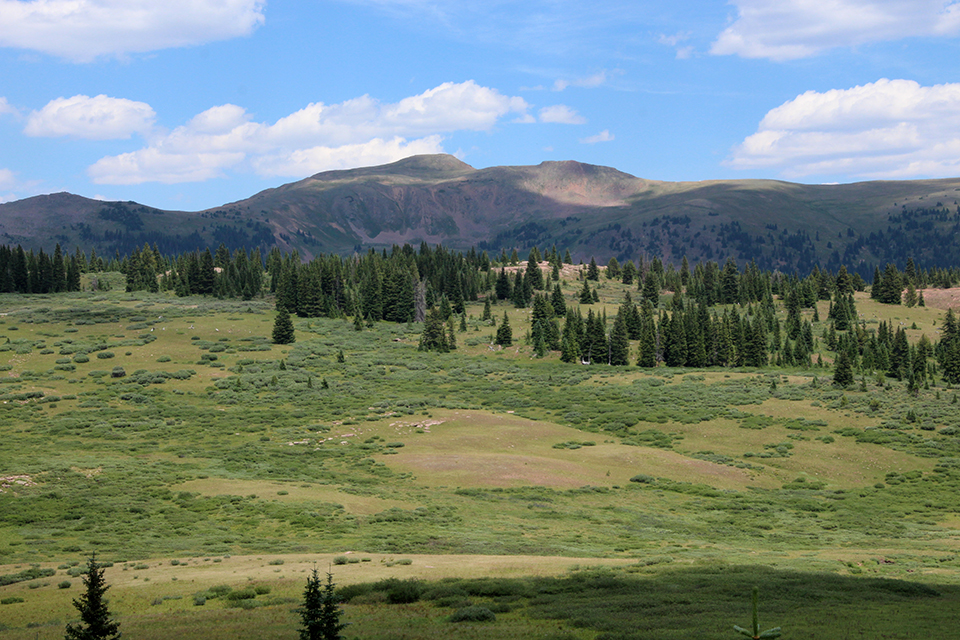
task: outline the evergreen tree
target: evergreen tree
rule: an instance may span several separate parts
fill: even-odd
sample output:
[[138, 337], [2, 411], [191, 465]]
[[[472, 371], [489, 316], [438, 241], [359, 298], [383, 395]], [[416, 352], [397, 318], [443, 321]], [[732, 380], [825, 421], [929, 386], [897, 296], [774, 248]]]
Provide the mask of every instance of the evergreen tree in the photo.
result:
[[616, 317], [611, 331], [608, 345], [609, 355], [609, 364], [616, 366], [629, 365], [629, 340], [626, 320], [621, 312]]
[[577, 328], [576, 317], [574, 313], [569, 311], [565, 322], [561, 342], [561, 352], [560, 361], [568, 363], [578, 362], [580, 358], [580, 347], [579, 332]]
[[502, 346], [507, 347], [512, 345], [512, 330], [509, 323], [509, 319], [505, 310], [502, 323], [499, 326], [496, 333], [495, 343]]
[[617, 257], [612, 257], [608, 263], [606, 275], [608, 279], [619, 279], [622, 273], [620, 265], [616, 258]]
[[585, 278], [579, 297], [579, 304], [593, 304], [593, 295], [590, 289], [589, 285], [589, 281]]
[[299, 640], [340, 640], [344, 637], [339, 633], [348, 625], [340, 621], [343, 611], [339, 605], [340, 601], [336, 594], [331, 574], [327, 572], [327, 579], [325, 584], [321, 584], [317, 569], [314, 568], [305, 588], [303, 603], [297, 611], [301, 619], [301, 626], [299, 630]]
[[565, 315], [566, 311], [566, 304], [560, 285], [558, 283], [554, 285], [550, 301], [554, 311], [554, 315], [559, 317]]
[[427, 313], [420, 339], [418, 350], [423, 351], [434, 351], [445, 352], [449, 351], [448, 337], [445, 323], [442, 312], [438, 309], [434, 308]]
[[506, 272], [505, 268], [502, 268], [498, 276], [495, 287], [495, 292], [498, 299], [503, 300], [510, 299], [512, 295], [512, 286], [509, 277]]
[[586, 279], [588, 280], [599, 281], [599, 269], [596, 262], [594, 258], [591, 258], [590, 264], [589, 264], [586, 275]]
[[642, 282], [642, 296], [643, 300], [648, 301], [655, 307], [657, 307], [659, 303], [659, 283], [656, 275], [651, 268], [645, 275]]
[[273, 329], [272, 337], [275, 344], [291, 344], [295, 342], [295, 335], [294, 326], [289, 312], [284, 308], [278, 309]]
[[119, 624], [111, 619], [104, 595], [109, 588], [106, 584], [103, 576], [104, 570], [96, 561], [95, 553], [88, 558], [87, 571], [83, 577], [83, 583], [86, 590], [79, 598], [73, 600], [73, 605], [80, 614], [80, 623], [76, 625], [70, 624], [66, 626], [65, 640], [111, 640], [120, 639]]
[[526, 270], [525, 279], [529, 281], [533, 290], [542, 290], [544, 287], [544, 282], [543, 275], [538, 262], [539, 256], [535, 246], [531, 251], [528, 258]]
[[833, 380], [833, 385], [844, 389], [854, 383], [852, 360], [846, 349], [842, 349], [839, 353], [837, 358]]

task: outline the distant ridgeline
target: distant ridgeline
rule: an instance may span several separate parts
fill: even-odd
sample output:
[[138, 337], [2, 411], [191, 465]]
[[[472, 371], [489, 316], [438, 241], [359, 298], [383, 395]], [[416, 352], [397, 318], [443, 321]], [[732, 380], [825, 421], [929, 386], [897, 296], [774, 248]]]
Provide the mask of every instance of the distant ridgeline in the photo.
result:
[[[284, 255], [275, 247], [263, 261], [259, 249], [229, 251], [225, 246], [166, 257], [150, 246], [106, 261], [92, 253], [89, 258], [78, 248], [72, 256], [64, 257], [58, 244], [53, 256], [0, 245], [0, 288], [3, 292], [42, 293], [80, 290], [82, 272], [116, 269], [126, 274], [126, 290], [172, 291], [181, 296], [198, 295], [249, 299], [271, 292], [278, 308], [302, 317], [353, 317], [359, 331], [363, 322], [429, 322], [431, 338], [420, 347], [443, 352], [457, 347], [452, 323], [458, 317], [464, 325], [466, 302], [485, 299], [483, 319], [495, 324], [490, 302], [532, 308], [529, 339], [537, 355], [560, 350], [562, 361], [627, 365], [631, 339], [639, 342], [639, 366], [811, 366], [818, 342], [812, 324], [821, 322], [815, 302], [831, 300], [822, 336], [825, 346], [856, 368], [878, 370], [918, 385], [937, 372], [927, 360], [936, 354], [944, 376], [952, 383], [960, 382], [960, 339], [951, 310], [935, 348], [925, 336], [915, 345], [908, 345], [904, 331], [882, 322], [875, 332], [859, 321], [852, 293], [866, 289], [864, 279], [841, 266], [835, 274], [816, 267], [805, 277], [760, 270], [753, 262], [741, 271], [731, 258], [722, 267], [716, 262], [664, 266], [660, 259], [620, 262], [613, 257], [602, 272], [594, 260], [575, 274], [582, 283], [577, 306], [568, 304], [559, 284], [570, 253], [561, 257], [555, 247], [542, 253], [535, 247], [522, 265], [516, 252], [491, 259], [485, 251], [453, 252], [423, 243], [417, 251], [409, 245], [352, 256], [323, 255], [304, 263], [296, 252]], [[881, 303], [924, 306], [922, 288], [953, 286], [960, 278], [958, 268], [922, 270], [909, 258], [903, 273], [893, 263], [875, 271], [871, 295]], [[636, 287], [637, 301], [627, 292], [608, 332], [607, 312], [583, 314], [582, 308], [598, 301], [596, 285], [602, 277]], [[786, 321], [777, 318], [774, 295], [785, 301]], [[510, 344], [509, 332], [497, 331], [497, 342]], [[683, 293], [661, 305], [662, 292]]]

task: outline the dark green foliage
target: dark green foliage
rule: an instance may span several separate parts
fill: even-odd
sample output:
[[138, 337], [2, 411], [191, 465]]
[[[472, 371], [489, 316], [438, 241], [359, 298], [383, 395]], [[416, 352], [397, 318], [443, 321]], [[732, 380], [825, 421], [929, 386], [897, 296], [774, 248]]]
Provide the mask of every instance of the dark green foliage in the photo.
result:
[[343, 611], [340, 605], [340, 599], [336, 593], [331, 573], [327, 573], [326, 583], [321, 583], [317, 569], [315, 567], [308, 578], [303, 597], [303, 603], [297, 612], [300, 616], [301, 622], [299, 633], [300, 640], [339, 640], [343, 637], [340, 632], [347, 627], [346, 623], [341, 622]]
[[17, 573], [0, 575], [0, 586], [4, 586], [17, 583], [55, 575], [56, 571], [52, 569], [43, 569], [39, 567], [31, 567], [30, 569], [26, 569]]
[[422, 331], [418, 348], [421, 351], [433, 351], [446, 352], [451, 349], [448, 338], [448, 331], [440, 309], [431, 309], [427, 314]]
[[290, 317], [290, 312], [285, 309], [278, 309], [277, 316], [273, 323], [273, 344], [293, 344], [297, 338], [293, 328], [293, 321]]
[[120, 638], [119, 624], [111, 619], [104, 595], [109, 588], [106, 584], [103, 576], [104, 570], [96, 561], [96, 555], [92, 554], [88, 560], [87, 571], [82, 578], [85, 591], [79, 598], [73, 600], [73, 605], [80, 614], [80, 621], [77, 625], [71, 624], [66, 625], [65, 640], [111, 640]]
[[836, 362], [833, 380], [833, 385], [842, 388], [846, 388], [853, 384], [854, 380], [852, 361], [847, 351], [843, 349], [839, 354]]
[[629, 338], [627, 330], [627, 324], [622, 312], [616, 316], [613, 327], [611, 330], [608, 346], [609, 352], [609, 364], [616, 366], [629, 365]]
[[448, 620], [451, 622], [486, 622], [496, 620], [496, 615], [489, 608], [476, 605], [472, 605], [459, 609], [449, 616]]
[[513, 338], [512, 330], [509, 323], [509, 319], [506, 312], [504, 312], [503, 320], [497, 330], [496, 334], [495, 343], [504, 347], [511, 346]]
[[599, 281], [599, 269], [597, 264], [594, 258], [592, 257], [586, 272], [585, 280]]

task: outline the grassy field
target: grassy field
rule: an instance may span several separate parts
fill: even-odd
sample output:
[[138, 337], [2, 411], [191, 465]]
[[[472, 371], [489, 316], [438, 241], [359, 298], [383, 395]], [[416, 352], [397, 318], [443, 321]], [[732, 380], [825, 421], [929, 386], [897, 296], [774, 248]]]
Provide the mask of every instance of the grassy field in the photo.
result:
[[[618, 638], [727, 637], [733, 624], [749, 623], [749, 588], [759, 582], [771, 605], [763, 619], [813, 638], [922, 638], [923, 630], [956, 623], [960, 516], [960, 410], [955, 391], [937, 381], [914, 398], [902, 384], [864, 372], [865, 390], [830, 387], [831, 369], [680, 369], [565, 365], [555, 353], [537, 360], [522, 339], [530, 324], [528, 310], [507, 309], [519, 345], [501, 350], [489, 346], [495, 328], [479, 320], [481, 306], [473, 305], [454, 354], [418, 353], [419, 325], [379, 325], [357, 332], [349, 320], [297, 319], [295, 345], [270, 344], [274, 314], [270, 300], [243, 302], [116, 292], [0, 297], [0, 577], [46, 569], [1, 587], [0, 638], [60, 638], [81, 584], [78, 569], [91, 549], [107, 562], [112, 604], [127, 637], [295, 637], [295, 608], [310, 568], [330, 569], [340, 585], [414, 579], [438, 586], [458, 580], [513, 580], [506, 594], [457, 583], [462, 595], [387, 606], [376, 590], [347, 605], [348, 636], [370, 638]], [[907, 327], [911, 341], [935, 334], [943, 309], [882, 306], [858, 293], [857, 307], [869, 329], [882, 320]], [[447, 623], [451, 605], [468, 601], [500, 609], [495, 624]], [[218, 585], [265, 590], [244, 607], [220, 597], [195, 605], [194, 596]], [[610, 321], [626, 289], [607, 280], [598, 290]], [[563, 289], [574, 300], [580, 285], [571, 280]], [[587, 611], [606, 611], [614, 627]]]

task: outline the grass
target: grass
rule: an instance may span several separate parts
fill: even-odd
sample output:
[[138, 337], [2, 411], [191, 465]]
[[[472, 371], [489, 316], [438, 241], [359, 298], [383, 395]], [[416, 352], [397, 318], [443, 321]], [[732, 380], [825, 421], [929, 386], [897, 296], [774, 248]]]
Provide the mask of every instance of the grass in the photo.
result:
[[[535, 360], [521, 338], [530, 325], [527, 310], [508, 310], [519, 346], [492, 352], [483, 338], [495, 330], [480, 324], [478, 304], [454, 354], [417, 353], [418, 325], [381, 325], [359, 332], [343, 320], [297, 319], [297, 343], [282, 347], [268, 343], [273, 320], [267, 301], [232, 302], [116, 292], [36, 297], [0, 296], [0, 362], [1, 477], [24, 476], [0, 492], [0, 575], [16, 574], [36, 564], [56, 574], [0, 587], [0, 596], [25, 600], [0, 606], [1, 638], [60, 637], [81, 579], [55, 567], [81, 561], [90, 550], [117, 564], [107, 570], [113, 604], [129, 637], [210, 637], [256, 627], [259, 637], [292, 637], [293, 607], [310, 568], [349, 558], [333, 572], [339, 584], [413, 578], [428, 580], [561, 576], [576, 566], [607, 566], [613, 591], [696, 592], [699, 578], [707, 595], [676, 607], [714, 611], [689, 629], [708, 637], [748, 621], [749, 575], [769, 577], [761, 602], [762, 619], [813, 637], [829, 637], [812, 612], [825, 610], [850, 621], [848, 637], [902, 633], [877, 615], [881, 602], [901, 620], [936, 620], [956, 597], [960, 491], [960, 436], [943, 429], [960, 421], [952, 390], [936, 385], [912, 398], [896, 380], [881, 389], [868, 373], [868, 391], [832, 389], [829, 369], [687, 370], [592, 367], [559, 364], [557, 354]], [[664, 602], [647, 607], [654, 623], [635, 618], [613, 631], [573, 614], [572, 600], [550, 604], [542, 592], [487, 623], [448, 623], [451, 609], [424, 602], [394, 607], [357, 603], [347, 606], [352, 637], [612, 637], [670, 637], [642, 629], [668, 629]], [[851, 595], [864, 577], [913, 580], [938, 586], [941, 600], [857, 600]], [[900, 321], [931, 330], [938, 310], [884, 307], [858, 296], [863, 316]], [[247, 609], [227, 608], [219, 597], [197, 607], [193, 595], [223, 583], [234, 589], [269, 586]], [[844, 578], [842, 596], [799, 602], [824, 579]], [[625, 288], [607, 281], [600, 289], [611, 321]], [[734, 567], [735, 580], [724, 586], [718, 567]], [[550, 583], [574, 599], [572, 586]], [[123, 366], [125, 377], [110, 377], [113, 366]]]

